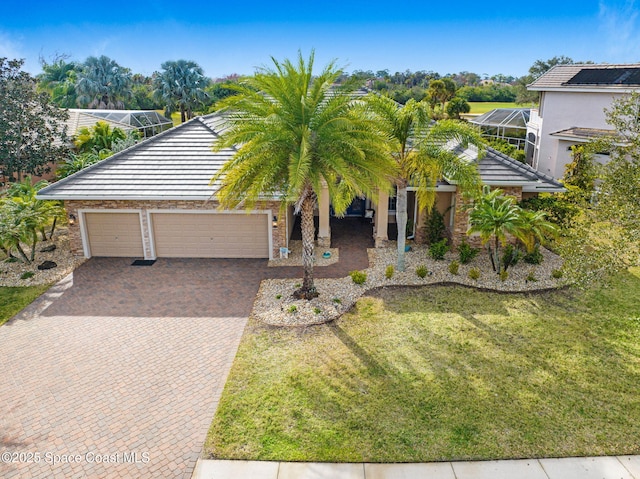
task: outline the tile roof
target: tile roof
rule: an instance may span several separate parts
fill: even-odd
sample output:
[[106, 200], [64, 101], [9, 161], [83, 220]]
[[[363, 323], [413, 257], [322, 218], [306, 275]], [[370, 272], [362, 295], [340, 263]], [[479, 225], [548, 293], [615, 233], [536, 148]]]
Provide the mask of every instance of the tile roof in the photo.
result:
[[[40, 199], [145, 200], [208, 200], [215, 191], [215, 186], [209, 186], [209, 181], [234, 154], [235, 149], [227, 149], [214, 153], [210, 148], [225, 124], [224, 116], [216, 113], [197, 118], [150, 138], [45, 188], [37, 194]], [[492, 185], [523, 185], [527, 191], [562, 191], [562, 185], [542, 173], [489, 147], [486, 156], [477, 164], [484, 183]], [[477, 153], [469, 149], [465, 150], [458, 148], [456, 152], [474, 162], [477, 158]]]
[[39, 192], [39, 197], [46, 199], [177, 199], [194, 200], [210, 198], [214, 190], [209, 184], [211, 177], [234, 155], [234, 150], [227, 149], [214, 153], [210, 148], [217, 136], [214, 129], [220, 120], [216, 114], [198, 117], [177, 127], [168, 130], [55, 183]]
[[[626, 89], [633, 88], [633, 85], [627, 85], [613, 82], [609, 83], [570, 83], [573, 78], [580, 74], [581, 71], [592, 70], [598, 70], [602, 71], [611, 70], [634, 70], [640, 68], [640, 64], [572, 64], [570, 65], [557, 65], [553, 67], [529, 85], [526, 88], [533, 91], [542, 91], [560, 89], [566, 90], [579, 89]], [[585, 72], [581, 75], [587, 77], [593, 77]]]
[[[487, 147], [485, 156], [478, 163], [478, 169], [483, 183], [492, 186], [523, 186], [523, 191], [530, 192], [560, 192], [564, 191], [563, 185], [551, 177], [540, 172], [528, 165], [512, 158], [492, 148]], [[456, 150], [460, 155], [474, 161], [477, 161], [477, 152], [470, 148], [463, 150], [459, 147]]]

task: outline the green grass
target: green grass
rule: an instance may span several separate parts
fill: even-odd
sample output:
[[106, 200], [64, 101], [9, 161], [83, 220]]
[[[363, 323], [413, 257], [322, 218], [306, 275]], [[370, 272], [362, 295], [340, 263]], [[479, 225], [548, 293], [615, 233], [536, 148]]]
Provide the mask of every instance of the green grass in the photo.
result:
[[468, 102], [471, 108], [470, 113], [473, 114], [482, 114], [490, 111], [497, 108], [516, 108], [525, 107], [525, 105], [521, 105], [516, 103], [506, 102]]
[[39, 286], [21, 287], [0, 287], [0, 325], [4, 324], [9, 319], [33, 301], [48, 289], [50, 285], [37, 285]]
[[460, 287], [426, 287], [419, 289], [388, 289], [359, 301], [354, 311], [332, 324], [301, 329], [263, 327], [252, 321], [246, 330], [205, 445], [208, 456], [220, 458], [298, 461], [395, 462], [630, 454], [640, 454], [640, 416], [640, 268], [618, 277], [610, 289], [584, 292], [566, 290], [534, 295], [488, 293]]

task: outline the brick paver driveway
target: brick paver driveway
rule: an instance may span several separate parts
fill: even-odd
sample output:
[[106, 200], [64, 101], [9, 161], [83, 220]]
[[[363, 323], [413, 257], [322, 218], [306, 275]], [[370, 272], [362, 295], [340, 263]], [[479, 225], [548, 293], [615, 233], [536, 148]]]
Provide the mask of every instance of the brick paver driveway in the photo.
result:
[[[133, 267], [130, 259], [105, 259], [95, 258], [77, 269], [71, 281], [59, 284], [29, 308], [29, 312], [0, 327], [0, 431], [2, 459], [0, 477], [42, 478], [61, 477], [189, 478], [202, 446], [261, 279], [269, 274], [265, 260], [159, 260], [151, 267]], [[278, 275], [292, 274], [289, 268], [268, 268]]]

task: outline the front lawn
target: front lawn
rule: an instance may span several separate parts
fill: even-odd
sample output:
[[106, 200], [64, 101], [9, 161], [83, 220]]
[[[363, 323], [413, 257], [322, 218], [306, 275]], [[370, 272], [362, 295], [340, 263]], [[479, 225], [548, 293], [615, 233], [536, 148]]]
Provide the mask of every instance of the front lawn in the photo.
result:
[[398, 462], [626, 454], [640, 454], [640, 313], [640, 268], [620, 276], [609, 290], [583, 292], [568, 290], [539, 294], [503, 294], [483, 292], [463, 287], [390, 288], [360, 300], [353, 311], [332, 324], [305, 328], [272, 328], [249, 322], [204, 447], [207, 455], [218, 458], [299, 461], [366, 462]]
[[33, 301], [50, 287], [50, 285], [36, 285], [38, 286], [20, 287], [0, 287], [0, 325], [4, 324], [9, 319]]

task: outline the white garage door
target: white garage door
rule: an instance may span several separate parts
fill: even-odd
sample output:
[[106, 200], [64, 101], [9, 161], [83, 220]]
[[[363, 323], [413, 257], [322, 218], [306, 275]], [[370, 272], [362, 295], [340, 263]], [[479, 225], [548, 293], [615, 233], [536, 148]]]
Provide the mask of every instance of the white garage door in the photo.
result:
[[265, 214], [221, 214], [153, 213], [152, 218], [156, 257], [224, 258], [269, 258], [269, 216]]
[[139, 213], [85, 213], [84, 218], [90, 254], [92, 256], [125, 257], [144, 257], [144, 251]]

